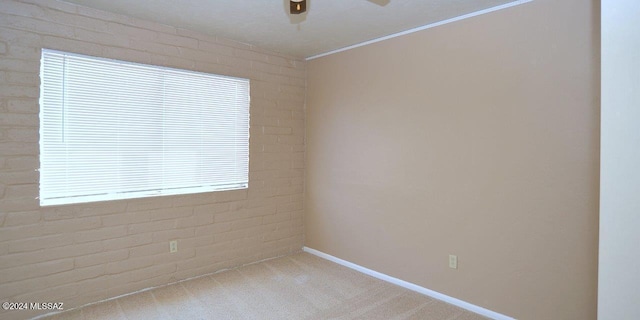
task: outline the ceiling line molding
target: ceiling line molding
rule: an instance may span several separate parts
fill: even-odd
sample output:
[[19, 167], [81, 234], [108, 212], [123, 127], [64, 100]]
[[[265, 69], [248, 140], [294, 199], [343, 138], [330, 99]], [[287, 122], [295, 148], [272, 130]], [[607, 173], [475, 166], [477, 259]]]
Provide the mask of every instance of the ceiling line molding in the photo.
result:
[[306, 61], [308, 61], [345, 51], [364, 46], [401, 36], [428, 29], [442, 25], [466, 19], [504, 9], [534, 1], [532, 0], [518, 0], [513, 2], [512, 2], [481, 10], [452, 18], [414, 28], [382, 37], [363, 42], [327, 52], [305, 58]]

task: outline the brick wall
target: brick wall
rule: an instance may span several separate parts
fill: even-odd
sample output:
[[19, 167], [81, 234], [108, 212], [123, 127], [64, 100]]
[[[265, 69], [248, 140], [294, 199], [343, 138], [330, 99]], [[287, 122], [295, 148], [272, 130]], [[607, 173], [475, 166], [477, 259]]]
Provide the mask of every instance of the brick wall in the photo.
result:
[[[303, 241], [302, 209], [304, 168], [304, 113], [306, 74], [304, 61], [225, 39], [51, 0], [0, 1], [0, 302], [65, 302], [65, 309], [147, 288], [301, 250]], [[248, 190], [233, 191], [48, 207], [39, 207], [38, 196], [39, 65], [40, 53], [42, 47], [84, 54], [226, 75], [251, 79], [250, 181]], [[0, 310], [0, 319], [20, 319], [35, 316], [38, 312]], [[173, 239], [178, 239], [179, 252], [170, 255], [167, 244]]]

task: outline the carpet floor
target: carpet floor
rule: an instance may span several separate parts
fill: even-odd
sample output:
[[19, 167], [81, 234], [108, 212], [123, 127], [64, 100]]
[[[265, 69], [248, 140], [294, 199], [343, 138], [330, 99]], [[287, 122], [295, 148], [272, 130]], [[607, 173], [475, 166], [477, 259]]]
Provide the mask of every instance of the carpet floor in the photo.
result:
[[148, 319], [160, 320], [169, 319], [296, 319], [386, 319], [465, 320], [479, 320], [487, 318], [443, 302], [371, 277], [334, 263], [306, 253], [300, 253], [270, 260], [227, 271], [174, 284], [65, 312], [45, 318], [49, 320], [69, 319], [73, 320], [88, 319], [127, 319], [131, 320]]

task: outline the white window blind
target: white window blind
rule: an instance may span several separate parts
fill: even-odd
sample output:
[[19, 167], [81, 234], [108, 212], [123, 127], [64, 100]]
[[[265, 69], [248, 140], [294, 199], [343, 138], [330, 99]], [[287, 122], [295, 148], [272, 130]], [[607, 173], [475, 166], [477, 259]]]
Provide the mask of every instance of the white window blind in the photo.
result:
[[249, 141], [249, 80], [93, 57], [43, 49], [41, 65], [40, 130], [40, 205], [52, 205], [246, 188], [248, 183]]

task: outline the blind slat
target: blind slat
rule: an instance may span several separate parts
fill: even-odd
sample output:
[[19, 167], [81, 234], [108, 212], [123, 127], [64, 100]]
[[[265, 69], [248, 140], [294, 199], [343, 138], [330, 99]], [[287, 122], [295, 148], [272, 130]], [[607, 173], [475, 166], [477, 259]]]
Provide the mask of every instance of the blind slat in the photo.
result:
[[74, 203], [246, 188], [248, 183], [249, 143], [249, 80], [93, 57], [43, 49], [41, 68], [40, 152], [41, 156], [40, 183], [40, 202], [42, 206]]

